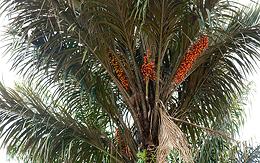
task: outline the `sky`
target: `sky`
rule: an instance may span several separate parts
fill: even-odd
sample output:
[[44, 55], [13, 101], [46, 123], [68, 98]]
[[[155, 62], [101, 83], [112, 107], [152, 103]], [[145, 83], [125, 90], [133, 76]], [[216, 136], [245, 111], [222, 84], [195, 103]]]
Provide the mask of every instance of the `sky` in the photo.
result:
[[[248, 99], [246, 103], [246, 107], [247, 117], [246, 122], [243, 128], [241, 128], [240, 138], [238, 139], [243, 140], [252, 141], [252, 142], [260, 144], [260, 131], [259, 127], [260, 123], [260, 99], [260, 69], [257, 69], [257, 72], [249, 76], [249, 81], [253, 82], [250, 94]], [[13, 87], [14, 85], [14, 81], [20, 80], [19, 79], [19, 78], [15, 73], [15, 72], [10, 71], [11, 65], [7, 63], [8, 59], [9, 56], [3, 56], [4, 53], [3, 48], [0, 48], [0, 81], [3, 81], [6, 86]], [[0, 163], [15, 163], [19, 162], [15, 160], [9, 160], [8, 162], [8, 156], [4, 153], [6, 153], [5, 149], [0, 149]], [[2, 33], [5, 29], [4, 27], [8, 19], [2, 16], [0, 18], [1, 25], [0, 26], [0, 40], [2, 40], [1, 37]], [[239, 0], [244, 3], [246, 4], [251, 0]], [[0, 46], [4, 44], [0, 42]]]
[[247, 117], [246, 122], [244, 126], [241, 130], [241, 140], [246, 140], [250, 141], [251, 140], [257, 144], [260, 144], [260, 127], [259, 129], [260, 121], [260, 99], [260, 71], [258, 68], [258, 72], [253, 74], [250, 78], [253, 83], [250, 94], [247, 101], [247, 107], [246, 105], [247, 111], [246, 109], [247, 115]]

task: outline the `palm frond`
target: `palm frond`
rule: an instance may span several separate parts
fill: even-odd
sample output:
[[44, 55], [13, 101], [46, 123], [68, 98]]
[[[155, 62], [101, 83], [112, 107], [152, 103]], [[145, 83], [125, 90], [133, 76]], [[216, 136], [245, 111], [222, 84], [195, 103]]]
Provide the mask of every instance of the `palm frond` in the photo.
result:
[[[78, 123], [67, 111], [62, 104], [61, 101], [57, 101], [53, 102], [48, 96], [41, 96], [28, 87], [22, 86], [17, 86], [17, 90], [7, 89], [1, 84], [1, 137], [4, 138], [3, 145], [7, 147], [10, 152], [21, 154], [19, 155], [25, 154], [24, 159], [35, 161], [43, 161], [58, 162], [62, 160], [66, 160], [74, 162], [82, 160], [87, 161], [109, 160], [111, 158], [115, 160], [120, 159], [120, 155], [116, 159], [109, 151], [116, 151], [115, 147], [112, 142], [107, 136], [107, 135], [100, 130], [96, 129], [90, 125]], [[101, 126], [105, 129], [106, 126]]]

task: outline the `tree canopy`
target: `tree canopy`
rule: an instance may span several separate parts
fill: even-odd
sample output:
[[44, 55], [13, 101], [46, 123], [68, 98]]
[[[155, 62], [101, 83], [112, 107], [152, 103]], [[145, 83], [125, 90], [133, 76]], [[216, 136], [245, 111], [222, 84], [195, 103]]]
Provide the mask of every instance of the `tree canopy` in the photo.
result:
[[243, 100], [247, 87], [244, 81], [249, 73], [253, 72], [260, 57], [258, 49], [260, 44], [260, 6], [256, 4], [250, 7], [228, 0], [98, 0], [3, 0], [0, 7], [10, 16], [10, 24], [6, 35], [9, 40], [6, 51], [11, 53], [12, 68], [18, 71], [24, 78], [26, 82], [17, 85], [15, 89], [7, 88], [1, 83], [0, 88], [0, 135], [4, 140], [3, 145], [7, 147], [10, 154], [17, 155], [27, 161], [38, 162], [135, 162], [139, 160], [146, 162], [164, 162], [172, 149], [177, 150], [184, 162], [223, 162], [230, 158], [233, 139], [243, 121]]

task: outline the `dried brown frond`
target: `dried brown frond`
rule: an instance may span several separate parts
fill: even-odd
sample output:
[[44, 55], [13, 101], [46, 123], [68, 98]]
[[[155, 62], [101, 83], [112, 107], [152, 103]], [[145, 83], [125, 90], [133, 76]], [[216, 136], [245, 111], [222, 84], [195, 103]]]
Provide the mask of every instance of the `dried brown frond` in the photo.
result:
[[185, 162], [193, 162], [190, 150], [188, 146], [188, 143], [186, 138], [183, 133], [180, 129], [171, 119], [169, 115], [167, 115], [167, 113], [160, 108], [160, 114], [161, 122], [159, 132], [159, 145], [157, 151], [157, 162], [160, 163], [166, 162], [166, 158], [170, 152], [173, 148], [179, 151], [182, 158]]

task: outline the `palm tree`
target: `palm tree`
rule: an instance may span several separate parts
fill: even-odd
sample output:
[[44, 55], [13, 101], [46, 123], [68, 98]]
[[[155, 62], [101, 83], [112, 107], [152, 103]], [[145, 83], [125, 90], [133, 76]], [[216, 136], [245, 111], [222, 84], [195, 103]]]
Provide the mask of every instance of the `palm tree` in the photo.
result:
[[260, 160], [260, 148], [259, 144], [258, 146], [253, 146], [249, 144], [244, 143], [240, 146], [244, 146], [239, 149], [241, 150], [238, 150], [237, 155], [237, 160], [233, 160], [240, 163], [241, 162], [246, 163], [250, 163], [259, 162]]
[[163, 162], [173, 148], [179, 152], [183, 160], [187, 162], [193, 161], [191, 149], [195, 150], [206, 144], [209, 132], [224, 137], [232, 138], [242, 122], [242, 111], [240, 107], [234, 106], [234, 101], [239, 101], [245, 88], [244, 79], [246, 75], [254, 70], [256, 60], [260, 57], [257, 48], [260, 44], [260, 17], [258, 4], [251, 8], [228, 0], [215, 0], [209, 1], [197, 0], [60, 0], [3, 0], [1, 7], [10, 17], [10, 24], [8, 32], [10, 43], [6, 50], [12, 53], [13, 69], [17, 70], [25, 79], [25, 84], [16, 85], [16, 89], [7, 88], [3, 85], [0, 86], [0, 125], [1, 135], [4, 139], [3, 144], [7, 147], [10, 154], [17, 155], [28, 161], [45, 162], [136, 162], [140, 158], [147, 162]]

